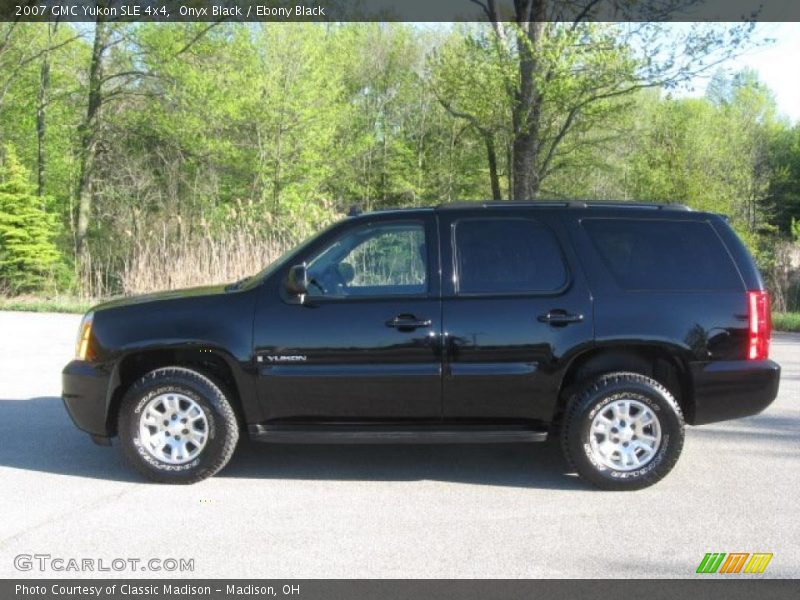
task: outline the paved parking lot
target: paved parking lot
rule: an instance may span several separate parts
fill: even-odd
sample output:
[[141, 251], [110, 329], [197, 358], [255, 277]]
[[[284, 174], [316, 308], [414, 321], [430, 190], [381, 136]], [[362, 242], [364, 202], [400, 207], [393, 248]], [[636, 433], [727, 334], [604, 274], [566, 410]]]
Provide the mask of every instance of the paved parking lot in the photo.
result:
[[[124, 466], [119, 448], [100, 448], [73, 427], [60, 401], [60, 369], [71, 357], [79, 316], [0, 312], [0, 577], [26, 576], [14, 568], [15, 555], [43, 553], [56, 557], [111, 561], [116, 558], [194, 558], [194, 570], [186, 577], [320, 578], [327, 577], [690, 577], [706, 552], [771, 552], [775, 554], [765, 576], [800, 577], [800, 335], [776, 334], [772, 355], [783, 367], [780, 397], [765, 413], [751, 418], [689, 429], [682, 457], [674, 471], [656, 486], [637, 493], [596, 492], [565, 471], [557, 444], [483, 446], [277, 446], [242, 443], [230, 465], [215, 478], [190, 487], [146, 484]], [[127, 571], [100, 575], [161, 576], [165, 573]], [[31, 571], [30, 576], [60, 576], [64, 573]]]

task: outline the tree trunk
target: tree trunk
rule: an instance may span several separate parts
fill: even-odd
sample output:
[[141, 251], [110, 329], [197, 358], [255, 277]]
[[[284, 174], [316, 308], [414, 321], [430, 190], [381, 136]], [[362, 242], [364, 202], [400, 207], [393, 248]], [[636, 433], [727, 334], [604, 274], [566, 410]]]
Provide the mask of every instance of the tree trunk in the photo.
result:
[[538, 163], [539, 153], [539, 110], [532, 110], [534, 117], [529, 119], [529, 130], [516, 136], [513, 143], [513, 172], [515, 199], [520, 200], [532, 200], [536, 198], [539, 192], [541, 181], [541, 174]]
[[[37, 103], [37, 192], [40, 197], [45, 194], [46, 176], [46, 150], [45, 146], [46, 128], [46, 115], [50, 82], [50, 58], [48, 49], [43, 55], [40, 73], [40, 85]], [[53, 25], [48, 24], [48, 46], [52, 45], [52, 37], [58, 26], [58, 21]]]
[[545, 30], [545, 23], [547, 12], [547, 0], [520, 0], [515, 3], [518, 28], [519, 82], [512, 111], [513, 138], [513, 178], [514, 198], [520, 200], [534, 199], [538, 193], [541, 175], [537, 168], [537, 156], [540, 143], [541, 97], [536, 81], [540, 67], [537, 56]]
[[489, 165], [490, 178], [493, 200], [502, 200], [502, 196], [499, 181], [497, 166], [497, 158], [494, 140], [493, 136], [489, 133], [485, 133], [484, 138], [486, 146], [488, 163]]
[[524, 134], [516, 135], [513, 144], [513, 173], [515, 200], [527, 200], [532, 199], [534, 195], [533, 174], [534, 150], [533, 140], [530, 135]]
[[79, 262], [83, 261], [86, 255], [86, 239], [91, 219], [94, 191], [94, 187], [92, 183], [99, 126], [99, 112], [102, 105], [103, 62], [110, 34], [108, 24], [102, 17], [98, 17], [95, 26], [95, 33], [89, 73], [87, 110], [79, 129], [80, 135], [80, 171], [77, 190], [77, 205], [76, 256]]
[[45, 144], [46, 124], [46, 114], [47, 92], [49, 85], [49, 72], [50, 68], [48, 56], [46, 54], [41, 65], [40, 78], [40, 87], [38, 96], [37, 111], [37, 192], [39, 196], [43, 196], [45, 192], [46, 162]]
[[505, 142], [506, 160], [506, 175], [508, 190], [508, 200], [515, 200], [513, 177], [513, 145], [507, 141]]

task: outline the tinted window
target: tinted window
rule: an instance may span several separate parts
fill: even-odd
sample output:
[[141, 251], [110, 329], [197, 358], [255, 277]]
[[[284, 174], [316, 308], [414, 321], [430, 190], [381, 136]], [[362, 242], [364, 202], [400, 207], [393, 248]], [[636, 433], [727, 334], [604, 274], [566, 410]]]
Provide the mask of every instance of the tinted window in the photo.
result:
[[626, 289], [659, 290], [740, 290], [743, 286], [741, 279], [724, 245], [710, 224], [703, 222], [656, 220], [630, 220], [586, 219], [583, 224], [599, 253], [619, 285]]
[[366, 296], [425, 293], [427, 288], [427, 257], [424, 225], [416, 223], [396, 223], [363, 227], [345, 233], [309, 262], [308, 269], [310, 285], [309, 294], [313, 296]]
[[459, 293], [509, 293], [553, 291], [561, 288], [566, 282], [567, 274], [560, 248], [553, 234], [538, 222], [528, 219], [465, 219], [457, 223], [455, 229], [456, 255]]

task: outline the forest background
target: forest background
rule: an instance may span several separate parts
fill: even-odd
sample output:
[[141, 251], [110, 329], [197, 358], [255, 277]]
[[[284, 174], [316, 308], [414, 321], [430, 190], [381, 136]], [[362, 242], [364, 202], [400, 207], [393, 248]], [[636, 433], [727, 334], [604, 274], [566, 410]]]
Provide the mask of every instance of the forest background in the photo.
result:
[[[338, 218], [353, 204], [365, 210], [487, 199], [595, 199], [670, 202], [725, 214], [754, 254], [771, 291], [779, 328], [800, 328], [800, 126], [778, 111], [775, 96], [753, 70], [738, 67], [736, 56], [768, 43], [751, 24], [558, 22], [529, 16], [502, 23], [487, 12], [487, 23], [451, 24], [357, 23], [112, 23], [0, 23], [0, 308], [83, 310], [98, 298], [235, 280], [258, 271], [290, 246]], [[684, 91], [704, 76], [709, 80], [703, 97], [689, 97]]]

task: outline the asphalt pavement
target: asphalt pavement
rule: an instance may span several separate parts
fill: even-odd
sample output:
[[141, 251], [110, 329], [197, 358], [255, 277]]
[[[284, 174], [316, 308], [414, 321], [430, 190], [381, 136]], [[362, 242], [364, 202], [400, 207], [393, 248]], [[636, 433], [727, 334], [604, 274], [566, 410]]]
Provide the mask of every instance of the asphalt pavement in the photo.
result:
[[[566, 471], [557, 443], [500, 445], [414, 446], [290, 446], [242, 442], [229, 466], [215, 477], [190, 487], [147, 484], [124, 465], [119, 447], [99, 448], [73, 426], [60, 401], [60, 370], [72, 356], [79, 315], [0, 312], [0, 577], [42, 577], [343, 578], [691, 577], [706, 552], [768, 552], [774, 555], [764, 577], [800, 577], [800, 334], [775, 334], [772, 355], [783, 367], [780, 396], [765, 412], [754, 417], [688, 429], [684, 451], [674, 471], [657, 485], [636, 493], [597, 492]], [[166, 571], [176, 565], [167, 559], [185, 560], [186, 570]]]

